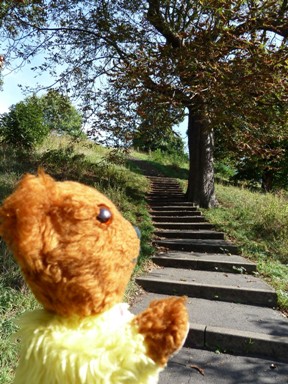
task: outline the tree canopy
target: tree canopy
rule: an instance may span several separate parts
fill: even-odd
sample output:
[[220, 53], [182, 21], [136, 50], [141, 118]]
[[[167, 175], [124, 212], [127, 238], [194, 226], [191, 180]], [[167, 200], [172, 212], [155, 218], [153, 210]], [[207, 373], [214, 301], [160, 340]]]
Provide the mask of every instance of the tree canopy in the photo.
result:
[[[215, 205], [213, 160], [214, 138], [214, 127], [228, 138], [240, 137], [238, 141], [261, 152], [265, 149], [266, 138], [271, 136], [283, 139], [287, 136], [287, 92], [288, 66], [287, 45], [288, 31], [287, 0], [197, 0], [192, 2], [183, 0], [111, 1], [26, 0], [22, 2], [7, 2], [2, 11], [1, 37], [11, 41], [4, 58], [9, 66], [14, 55], [26, 62], [32, 56], [41, 52], [45, 54], [45, 61], [35, 70], [48, 71], [55, 77], [55, 87], [70, 93], [74, 97], [82, 100], [82, 107], [86, 114], [95, 118], [94, 131], [106, 129], [122, 139], [131, 139], [141, 116], [141, 104], [148, 98], [154, 101], [154, 110], [165, 110], [164, 106], [177, 110], [186, 108], [189, 112], [188, 139], [190, 158], [190, 174], [187, 194], [190, 200], [202, 206], [208, 207]], [[105, 82], [101, 84], [99, 78], [106, 76]], [[155, 130], [161, 132], [160, 127], [154, 126]]]
[[65, 133], [71, 136], [77, 137], [83, 132], [81, 131], [82, 125], [82, 119], [81, 115], [73, 105], [68, 97], [61, 94], [55, 90], [49, 90], [45, 95], [40, 98], [43, 114], [44, 124], [48, 127], [49, 131], [54, 131], [60, 134], [64, 134]]

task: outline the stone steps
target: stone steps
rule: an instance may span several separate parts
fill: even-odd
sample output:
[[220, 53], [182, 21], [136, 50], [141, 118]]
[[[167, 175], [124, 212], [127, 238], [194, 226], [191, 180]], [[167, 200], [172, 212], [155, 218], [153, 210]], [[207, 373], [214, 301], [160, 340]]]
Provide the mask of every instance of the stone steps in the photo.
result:
[[175, 295], [186, 295], [190, 297], [194, 297], [210, 300], [214, 300], [262, 306], [275, 307], [277, 303], [277, 297], [275, 291], [268, 285], [259, 278], [249, 275], [229, 273], [205, 271], [199, 270], [191, 270], [176, 268], [164, 267], [166, 268], [154, 270], [148, 274], [137, 278], [136, 282], [140, 285], [147, 291], [157, 293]]
[[169, 189], [167, 192], [167, 190], [164, 192], [156, 192], [158, 193], [152, 192], [148, 193], [147, 197], [151, 199], [160, 199], [165, 198], [170, 200], [173, 199], [177, 200], [177, 198], [180, 198], [185, 199], [185, 194], [184, 196], [183, 192], [171, 192], [170, 194]]
[[191, 216], [189, 217], [197, 216], [201, 216], [201, 212], [200, 212], [196, 210], [185, 210], [181, 211], [177, 210], [178, 211], [168, 210], [163, 210], [157, 209], [159, 210], [153, 210], [155, 211], [151, 212], [151, 217], [152, 215], [153, 219], [157, 217], [166, 217], [170, 215], [172, 215], [178, 217], [184, 217]]
[[147, 201], [150, 206], [165, 204], [170, 204], [172, 205], [181, 204], [181, 205], [185, 203], [185, 199], [184, 195], [183, 197], [180, 196], [176, 198], [166, 197], [163, 196], [163, 198], [161, 197], [147, 197]]
[[156, 223], [166, 222], [181, 223], [193, 223], [206, 222], [206, 220], [202, 215], [186, 216], [180, 217], [182, 216], [173, 216], [169, 215], [163, 216], [157, 216], [151, 215], [152, 219], [153, 222]]
[[[149, 177], [151, 184], [150, 194], [147, 199], [151, 209], [150, 213], [155, 229], [154, 243], [158, 250], [157, 254], [152, 258], [155, 267], [150, 273], [137, 277], [136, 281], [146, 291], [131, 309], [136, 312], [146, 308], [151, 300], [172, 295], [183, 295], [188, 296], [187, 306], [190, 318], [190, 328], [183, 352], [195, 355], [197, 350], [218, 350], [239, 355], [263, 356], [288, 362], [288, 320], [278, 311], [274, 309], [277, 305], [276, 291], [258, 277], [256, 264], [239, 255], [239, 247], [229, 241], [224, 240], [224, 234], [215, 230], [194, 205], [187, 201], [174, 180], [157, 176]], [[185, 376], [185, 383], [190, 382], [189, 376]]]
[[194, 222], [188, 223], [190, 222], [185, 223], [181, 222], [154, 222], [154, 227], [157, 228], [164, 230], [166, 229], [175, 230], [209, 230], [214, 228], [215, 227], [211, 224], [205, 221], [205, 218], [204, 221], [200, 222]]
[[175, 252], [171, 251], [166, 253], [159, 253], [155, 256], [152, 257], [152, 261], [156, 264], [163, 267], [167, 267], [208, 271], [237, 273], [248, 274], [252, 274], [257, 272], [255, 263], [253, 263], [238, 255], [230, 255], [223, 260], [223, 254], [211, 254], [190, 252]]
[[195, 211], [199, 212], [199, 211], [196, 206], [190, 205], [192, 206], [178, 205], [163, 205], [159, 206], [154, 206], [150, 211], [152, 215], [155, 212], [169, 212], [170, 215], [173, 211], [173, 214], [181, 212], [195, 212]]
[[158, 238], [174, 238], [181, 237], [181, 239], [220, 239], [224, 240], [224, 233], [211, 230], [205, 230], [201, 229], [195, 230], [170, 230], [160, 229], [162, 230], [156, 230], [153, 234]]
[[[287, 322], [279, 312], [273, 309], [265, 307], [256, 307], [251, 305], [227, 302], [205, 300], [201, 298], [189, 297], [187, 301], [187, 306], [189, 317], [191, 321], [188, 336], [185, 345], [188, 348], [193, 348], [193, 355], [195, 352], [195, 348], [205, 349], [214, 351], [218, 350], [233, 354], [258, 355], [288, 361], [287, 353], [288, 343], [288, 331]], [[138, 313], [146, 308], [152, 300], [165, 298], [169, 296], [163, 294], [146, 292], [142, 297], [140, 301], [136, 302], [132, 309], [136, 313]], [[282, 359], [286, 354], [286, 358]]]
[[153, 210], [158, 207], [162, 208], [164, 206], [174, 207], [178, 206], [183, 207], [193, 207], [197, 209], [198, 209], [194, 204], [185, 200], [181, 201], [181, 203], [175, 201], [171, 198], [168, 205], [166, 205], [161, 199], [159, 203], [151, 203], [149, 204], [151, 208]]
[[166, 239], [162, 240], [155, 239], [154, 243], [157, 247], [166, 248], [172, 250], [186, 251], [191, 252], [215, 253], [232, 254], [238, 254], [239, 252], [238, 247], [228, 241], [216, 239], [189, 239], [183, 238], [177, 239]]

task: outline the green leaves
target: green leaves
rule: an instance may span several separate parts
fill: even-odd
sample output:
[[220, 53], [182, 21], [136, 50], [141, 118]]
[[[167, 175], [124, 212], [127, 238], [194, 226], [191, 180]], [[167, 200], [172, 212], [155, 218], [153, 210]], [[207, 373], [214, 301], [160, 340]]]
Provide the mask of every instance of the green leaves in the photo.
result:
[[0, 124], [1, 130], [1, 136], [3, 136], [5, 142], [13, 146], [28, 150], [32, 148], [37, 144], [42, 142], [47, 135], [49, 131], [47, 126], [45, 126], [43, 118], [43, 112], [41, 106], [37, 97], [33, 96], [23, 101], [16, 104], [11, 107], [9, 113], [5, 113], [2, 115]]
[[49, 131], [54, 131], [60, 134], [66, 133], [71, 136], [77, 137], [77, 136], [81, 135], [82, 119], [80, 114], [72, 104], [68, 97], [62, 95], [58, 92], [54, 90], [49, 90], [47, 94], [41, 97], [40, 101], [42, 106], [43, 112], [44, 124], [48, 127]]
[[82, 118], [78, 111], [72, 105], [69, 99], [55, 91], [51, 90], [48, 93], [40, 98], [36, 96], [29, 97], [24, 100], [10, 107], [10, 111], [1, 115], [0, 128], [0, 133], [6, 143], [12, 146], [28, 150], [33, 148], [38, 144], [42, 143], [49, 132], [53, 131], [61, 134], [66, 133], [71, 136], [77, 137], [81, 135]]

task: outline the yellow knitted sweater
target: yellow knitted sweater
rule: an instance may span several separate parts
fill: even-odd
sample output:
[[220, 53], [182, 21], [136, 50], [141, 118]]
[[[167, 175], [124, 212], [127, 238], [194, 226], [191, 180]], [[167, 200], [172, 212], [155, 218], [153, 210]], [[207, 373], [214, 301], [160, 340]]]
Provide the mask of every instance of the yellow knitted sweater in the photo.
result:
[[19, 322], [20, 330], [16, 336], [21, 339], [21, 348], [20, 359], [15, 378], [14, 384], [93, 384], [153, 384], [158, 382], [158, 377], [162, 368], [146, 355], [146, 348], [144, 344], [144, 338], [131, 323], [133, 316], [129, 311], [127, 304], [117, 304], [110, 310], [100, 315], [83, 318], [74, 317], [66, 318], [55, 315], [44, 310], [37, 310], [23, 315]]

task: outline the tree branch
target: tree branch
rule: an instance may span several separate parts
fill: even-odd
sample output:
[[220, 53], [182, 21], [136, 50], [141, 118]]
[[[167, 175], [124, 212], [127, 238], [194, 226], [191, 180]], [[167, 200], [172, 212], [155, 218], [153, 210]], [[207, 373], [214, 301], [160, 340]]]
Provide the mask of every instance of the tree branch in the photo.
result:
[[181, 104], [187, 107], [189, 107], [192, 103], [192, 99], [179, 89], [168, 86], [169, 85], [162, 86], [156, 83], [152, 80], [150, 76], [142, 76], [141, 80], [142, 80], [145, 87], [150, 90], [154, 92], [156, 91], [157, 93], [177, 101], [181, 102]]
[[158, 0], [150, 0], [149, 2], [148, 0], [149, 7], [147, 15], [147, 19], [166, 40], [168, 44], [172, 45], [174, 49], [175, 48], [178, 48], [182, 46], [182, 40], [174, 33], [173, 32], [169, 26], [165, 21], [162, 16], [160, 10], [160, 4]]
[[123, 61], [127, 62], [127, 56], [125, 52], [119, 48], [118, 44], [117, 43], [117, 39], [108, 37], [89, 29], [85, 29], [77, 27], [39, 27], [28, 22], [18, 18], [18, 22], [19, 21], [25, 25], [39, 32], [73, 32], [84, 33], [82, 34], [92, 35], [94, 38], [101, 39], [106, 42], [108, 46], [112, 46], [118, 54]]
[[284, 37], [285, 39], [288, 38], [288, 24], [283, 21], [282, 23], [278, 21], [280, 20], [269, 18], [271, 19], [263, 19], [249, 20], [239, 25], [234, 29], [233, 34], [239, 36], [245, 33], [247, 33], [252, 32], [257, 30], [262, 31], [272, 32], [277, 34], [280, 36]]

